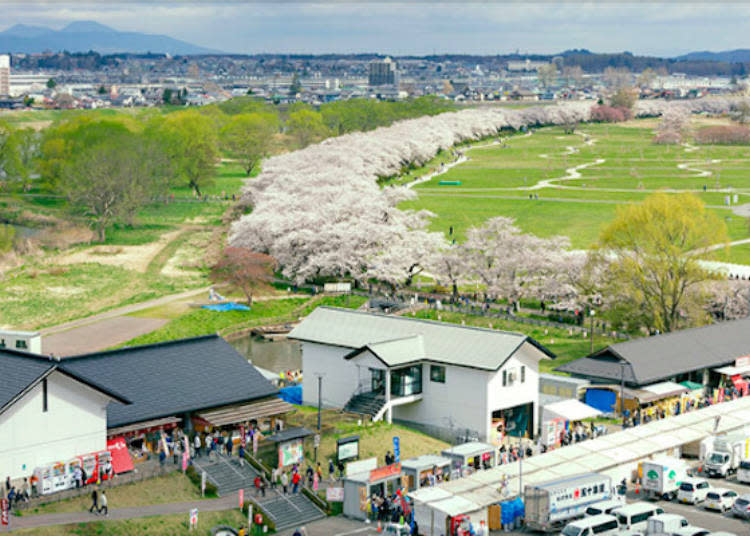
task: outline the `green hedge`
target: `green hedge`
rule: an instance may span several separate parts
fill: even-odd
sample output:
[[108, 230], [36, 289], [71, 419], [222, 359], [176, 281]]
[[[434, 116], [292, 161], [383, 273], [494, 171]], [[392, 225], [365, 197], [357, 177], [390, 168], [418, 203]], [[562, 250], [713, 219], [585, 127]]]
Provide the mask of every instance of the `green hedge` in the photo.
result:
[[[193, 465], [187, 467], [186, 474], [191, 481], [198, 489], [200, 492], [202, 476], [197, 471]], [[205, 490], [205, 497], [218, 497], [218, 490], [216, 486], [212, 483], [207, 480]]]

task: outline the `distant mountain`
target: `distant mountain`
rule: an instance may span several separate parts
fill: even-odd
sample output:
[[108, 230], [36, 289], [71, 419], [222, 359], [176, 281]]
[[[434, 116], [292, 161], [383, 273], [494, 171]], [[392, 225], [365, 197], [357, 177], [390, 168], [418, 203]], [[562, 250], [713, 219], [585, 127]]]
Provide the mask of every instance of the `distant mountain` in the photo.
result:
[[77, 21], [69, 24], [60, 31], [41, 26], [33, 26], [18, 24], [0, 33], [0, 51], [15, 53], [37, 53], [49, 50], [56, 52], [66, 50], [70, 52], [86, 52], [91, 50], [104, 54], [110, 54], [123, 52], [138, 53], [150, 52], [177, 55], [208, 54], [221, 52], [198, 46], [163, 35], [138, 33], [139, 32], [122, 32], [93, 21]]
[[739, 63], [750, 62], [750, 49], [737, 49], [733, 50], [716, 52], [706, 51], [701, 51], [693, 52], [680, 56], [674, 59], [681, 61], [718, 61], [732, 63]]

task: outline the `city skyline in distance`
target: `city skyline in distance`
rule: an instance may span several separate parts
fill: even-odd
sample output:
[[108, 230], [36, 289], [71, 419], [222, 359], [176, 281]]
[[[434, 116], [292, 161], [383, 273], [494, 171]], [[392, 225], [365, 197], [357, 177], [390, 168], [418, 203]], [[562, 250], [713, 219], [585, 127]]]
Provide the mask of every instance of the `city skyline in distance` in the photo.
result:
[[672, 57], [695, 51], [723, 51], [750, 47], [744, 22], [750, 15], [750, 5], [737, 3], [721, 4], [694, 3], [684, 4], [609, 3], [601, 4], [562, 2], [530, 3], [476, 3], [461, 5], [444, 2], [380, 3], [353, 3], [339, 2], [317, 3], [163, 2], [105, 3], [5, 3], [3, 31], [17, 24], [38, 25], [59, 29], [74, 21], [94, 21], [120, 31], [164, 35], [204, 48], [242, 54], [271, 53], [377, 53], [397, 55], [464, 54], [490, 55], [517, 52], [524, 54], [553, 54], [575, 48], [584, 48], [596, 52], [631, 52], [638, 55]]

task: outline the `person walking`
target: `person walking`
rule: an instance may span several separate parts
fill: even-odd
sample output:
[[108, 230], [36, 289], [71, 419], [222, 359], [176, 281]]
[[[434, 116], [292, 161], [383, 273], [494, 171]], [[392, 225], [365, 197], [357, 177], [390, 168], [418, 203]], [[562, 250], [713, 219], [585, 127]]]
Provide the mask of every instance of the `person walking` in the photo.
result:
[[262, 477], [260, 480], [260, 488], [261, 496], [264, 497], [266, 496], [266, 489], [267, 485], [266, 482], [265, 477]]
[[280, 478], [281, 483], [283, 491], [283, 493], [285, 496], [288, 492], [289, 477], [286, 471], [283, 471]]
[[96, 489], [94, 489], [91, 494], [92, 504], [89, 510], [90, 513], [98, 513], [98, 493]]
[[98, 513], [102, 513], [103, 510], [105, 516], [108, 516], [108, 503], [106, 494], [104, 490], [102, 490], [100, 495], [99, 502], [99, 506]]
[[230, 433], [227, 437], [226, 440], [225, 447], [226, 445], [226, 456], [231, 457], [233, 449], [233, 441]]
[[74, 479], [76, 484], [76, 488], [79, 489], [82, 485], [82, 470], [80, 466], [81, 465], [76, 465], [74, 471]]
[[201, 455], [202, 443], [199, 433], [196, 433], [194, 439], [194, 447], [195, 449], [196, 457], [200, 457]]
[[328, 467], [329, 473], [329, 478], [331, 482], [335, 482], [335, 467], [334, 463], [332, 459], [329, 459], [329, 463]]
[[206, 456], [210, 459], [211, 457], [212, 447], [213, 441], [212, 443], [212, 438], [210, 434], [206, 434], [205, 439], [205, 448]]
[[299, 486], [301, 480], [301, 476], [298, 472], [294, 472], [292, 478], [292, 482], [293, 488], [292, 493], [295, 494], [298, 492]]
[[254, 485], [256, 492], [256, 497], [260, 495], [261, 479], [259, 475], [255, 475], [257, 476], [254, 479]]

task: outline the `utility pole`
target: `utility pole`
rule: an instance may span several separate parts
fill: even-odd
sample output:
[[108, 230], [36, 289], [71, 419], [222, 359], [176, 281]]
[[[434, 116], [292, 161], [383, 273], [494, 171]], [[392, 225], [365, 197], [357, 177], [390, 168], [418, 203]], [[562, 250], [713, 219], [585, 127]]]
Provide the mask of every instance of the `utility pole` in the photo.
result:
[[622, 424], [623, 430], [625, 427], [624, 402], [624, 379], [625, 361], [621, 359], [620, 363], [621, 371], [620, 399], [620, 411], [622, 420]]
[[318, 402], [317, 425], [317, 437], [315, 442], [314, 453], [315, 462], [317, 463], [318, 459], [318, 446], [321, 430], [321, 417], [322, 395], [322, 374], [318, 374]]

